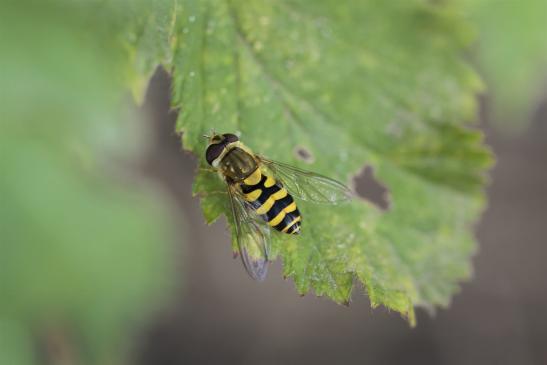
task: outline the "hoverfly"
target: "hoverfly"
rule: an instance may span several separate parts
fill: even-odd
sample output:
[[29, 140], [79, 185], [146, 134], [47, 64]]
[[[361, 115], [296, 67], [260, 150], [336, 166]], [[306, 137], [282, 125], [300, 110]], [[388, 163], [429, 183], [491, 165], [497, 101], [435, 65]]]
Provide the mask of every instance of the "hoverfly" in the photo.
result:
[[266, 277], [269, 259], [270, 243], [270, 232], [272, 228], [282, 233], [296, 235], [301, 233], [302, 217], [293, 198], [318, 203], [335, 204], [349, 200], [351, 196], [350, 189], [343, 184], [327, 177], [282, 163], [273, 161], [254, 153], [240, 141], [236, 134], [217, 134], [213, 132], [211, 136], [205, 136], [209, 141], [205, 154], [206, 160], [226, 184], [234, 224], [238, 250], [246, 271], [253, 279], [262, 281]]

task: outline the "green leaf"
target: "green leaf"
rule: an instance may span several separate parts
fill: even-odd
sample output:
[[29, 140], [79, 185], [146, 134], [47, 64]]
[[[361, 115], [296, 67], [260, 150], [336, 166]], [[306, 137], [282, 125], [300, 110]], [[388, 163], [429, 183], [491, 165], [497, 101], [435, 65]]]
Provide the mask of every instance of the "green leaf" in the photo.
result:
[[[299, 294], [314, 290], [317, 295], [325, 295], [340, 303], [348, 302], [355, 282], [363, 283], [374, 307], [381, 304], [414, 320], [413, 306], [447, 305], [459, 282], [470, 277], [470, 256], [475, 249], [472, 227], [483, 206], [484, 173], [493, 159], [482, 143], [482, 134], [469, 126], [476, 113], [475, 94], [482, 89], [481, 81], [462, 57], [473, 33], [468, 24], [461, 19], [456, 5], [420, 1], [390, 2], [354, 1], [341, 3], [337, 1], [181, 1], [177, 7], [173, 64], [173, 106], [181, 108], [176, 130], [183, 133], [184, 146], [201, 157], [201, 166], [206, 167], [203, 156], [206, 141], [200, 136], [213, 128], [220, 132], [240, 132], [242, 141], [258, 153], [351, 183], [351, 179], [365, 165], [372, 166], [378, 179], [389, 188], [391, 207], [386, 213], [359, 198], [345, 206], [331, 207], [299, 203], [304, 217], [303, 234], [297, 238], [275, 235], [274, 251], [284, 260], [284, 274], [294, 279]], [[214, 175], [201, 168], [195, 183], [195, 192], [201, 196], [206, 220], [211, 223], [222, 214], [228, 215], [222, 182]], [[305, 164], [294, 152], [303, 147], [313, 155], [313, 163]]]
[[[29, 24], [19, 26], [23, 36], [45, 55], [53, 44], [64, 61], [59, 68], [59, 59], [33, 57], [24, 46], [9, 66], [19, 71], [38, 68], [44, 60], [47, 72], [37, 72], [40, 88], [22, 88], [19, 93], [6, 93], [8, 111], [13, 115], [27, 111], [19, 101], [31, 94], [34, 114], [25, 115], [25, 120], [36, 120], [40, 112], [68, 128], [39, 128], [51, 146], [72, 146], [67, 141], [87, 138], [70, 132], [101, 118], [93, 99], [106, 109], [119, 100], [118, 89], [122, 82], [129, 85], [137, 99], [142, 98], [148, 77], [158, 63], [173, 73], [173, 106], [180, 109], [177, 131], [184, 132], [184, 147], [200, 155], [203, 168], [205, 140], [200, 136], [212, 128], [224, 132], [241, 132], [243, 141], [257, 152], [275, 159], [328, 175], [351, 184], [354, 176], [366, 165], [373, 167], [377, 178], [389, 189], [391, 208], [384, 212], [360, 198], [347, 205], [331, 207], [299, 203], [305, 220], [301, 237], [275, 235], [274, 253], [284, 260], [284, 275], [292, 277], [300, 294], [312, 291], [341, 303], [349, 301], [354, 283], [361, 282], [374, 306], [382, 304], [414, 320], [413, 306], [447, 305], [460, 281], [470, 276], [469, 258], [475, 248], [471, 227], [483, 207], [484, 172], [491, 163], [491, 156], [482, 143], [482, 135], [470, 126], [476, 111], [475, 94], [483, 88], [479, 79], [462, 58], [473, 32], [453, 3], [417, 1], [378, 2], [368, 1], [256, 1], [168, 0], [127, 5], [113, 1], [100, 10], [97, 25], [84, 16], [91, 8], [75, 5], [74, 22], [64, 30], [66, 12], [49, 19], [62, 38], [35, 41]], [[196, 179], [195, 192], [202, 196], [202, 206], [208, 223], [229, 212], [220, 179], [202, 168]], [[81, 192], [83, 203], [93, 200], [55, 161], [68, 150], [52, 148], [58, 152], [41, 156], [43, 164], [75, 184], [69, 191]], [[299, 160], [296, 150], [302, 147], [313, 156], [309, 163]], [[13, 30], [19, 17], [7, 17], [7, 29]], [[90, 72], [80, 73], [80, 57], [87, 61]], [[41, 149], [29, 148], [31, 160]], [[31, 7], [34, 15], [44, 13], [40, 7]], [[61, 86], [60, 92], [47, 90], [50, 85]], [[40, 102], [39, 94], [49, 94], [45, 102]], [[40, 78], [53, 71], [55, 78]], [[18, 77], [6, 79], [16, 86]], [[33, 15], [28, 22], [43, 21]], [[16, 122], [8, 127], [19, 132]], [[66, 92], [77, 88], [82, 94]], [[121, 43], [126, 54], [117, 51]], [[103, 61], [103, 53], [113, 57]], [[78, 119], [83, 114], [90, 119]]]
[[[343, 304], [349, 300], [355, 282], [363, 283], [373, 306], [382, 304], [414, 320], [413, 306], [446, 305], [462, 280], [470, 276], [469, 258], [475, 248], [471, 227], [483, 207], [484, 172], [492, 158], [482, 144], [481, 134], [470, 127], [476, 111], [475, 95], [483, 85], [462, 58], [473, 32], [459, 16], [459, 7], [449, 2], [405, 1], [390, 2], [356, 1], [223, 1], [203, 0], [69, 3], [59, 0], [26, 5], [2, 4], [0, 28], [1, 68], [2, 91], [2, 172], [11, 178], [2, 180], [2, 196], [8, 197], [0, 212], [11, 242], [9, 256], [15, 259], [2, 265], [2, 278], [21, 277], [25, 284], [1, 283], [14, 294], [1, 303], [2, 316], [17, 318], [2, 320], [13, 328], [45, 318], [51, 313], [43, 308], [72, 314], [99, 347], [116, 343], [122, 311], [146, 296], [161, 278], [161, 222], [145, 225], [145, 220], [162, 215], [146, 213], [157, 208], [138, 193], [123, 189], [104, 178], [100, 155], [105, 146], [103, 139], [116, 119], [111, 109], [120, 103], [122, 86], [126, 84], [140, 101], [151, 73], [159, 63], [173, 73], [173, 105], [181, 110], [176, 130], [184, 132], [184, 146], [202, 158], [206, 141], [200, 136], [211, 129], [242, 132], [243, 141], [260, 154], [350, 182], [365, 164], [373, 167], [377, 178], [390, 190], [391, 209], [384, 212], [360, 198], [345, 206], [316, 206], [299, 202], [304, 218], [302, 237], [275, 235], [274, 252], [284, 260], [284, 273], [293, 279], [300, 294], [312, 290]], [[215, 175], [200, 169], [195, 185], [208, 223], [229, 212], [221, 181]], [[41, 286], [46, 274], [36, 276], [25, 270], [29, 265], [42, 274], [49, 267], [63, 269], [67, 283], [58, 276]], [[295, 149], [304, 147], [313, 157], [310, 163], [299, 160]], [[129, 246], [135, 259], [116, 272]], [[28, 336], [24, 328], [18, 341], [23, 349]], [[44, 257], [39, 254], [42, 241], [50, 249]], [[92, 231], [98, 224], [104, 229], [85, 236], [76, 233]], [[25, 264], [15, 264], [28, 253], [33, 253]], [[82, 215], [66, 217], [66, 212], [79, 210]], [[88, 312], [86, 303], [99, 298]], [[65, 218], [72, 228], [63, 231]]]

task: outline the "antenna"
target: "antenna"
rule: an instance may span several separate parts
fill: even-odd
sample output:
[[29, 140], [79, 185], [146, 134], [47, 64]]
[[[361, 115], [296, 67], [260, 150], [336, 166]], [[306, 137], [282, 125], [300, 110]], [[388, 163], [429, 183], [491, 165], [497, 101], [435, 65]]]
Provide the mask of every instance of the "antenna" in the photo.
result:
[[210, 139], [217, 135], [214, 129], [212, 128], [211, 127], [210, 134], [211, 135], [204, 134], [203, 137], [209, 139]]

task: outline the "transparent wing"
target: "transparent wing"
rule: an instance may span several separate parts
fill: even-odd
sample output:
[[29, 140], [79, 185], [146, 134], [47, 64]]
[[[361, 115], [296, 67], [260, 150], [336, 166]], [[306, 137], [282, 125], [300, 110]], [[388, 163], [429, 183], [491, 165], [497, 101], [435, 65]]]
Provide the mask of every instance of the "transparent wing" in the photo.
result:
[[322, 175], [308, 171], [286, 164], [269, 160], [263, 157], [259, 157], [262, 163], [270, 169], [293, 196], [303, 200], [318, 203], [336, 204], [346, 202], [351, 199], [352, 193], [347, 186], [340, 182]]
[[248, 273], [253, 279], [261, 281], [265, 279], [268, 270], [270, 246], [270, 230], [268, 225], [256, 215], [256, 213], [246, 203], [232, 187], [228, 186], [228, 193], [230, 201], [233, 219], [236, 230], [236, 237], [239, 253], [245, 268]]

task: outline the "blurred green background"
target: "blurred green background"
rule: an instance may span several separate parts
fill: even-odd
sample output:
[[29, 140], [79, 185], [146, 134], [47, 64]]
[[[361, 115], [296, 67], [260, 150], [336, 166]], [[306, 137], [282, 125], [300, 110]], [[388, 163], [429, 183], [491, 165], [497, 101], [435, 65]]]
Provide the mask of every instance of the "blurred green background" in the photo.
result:
[[[507, 363], [538, 364], [547, 362], [547, 351], [540, 346], [547, 341], [545, 271], [539, 258], [547, 252], [545, 245], [546, 192], [547, 132], [546, 82], [547, 78], [547, 3], [543, 0], [514, 1], [504, 0], [463, 1], [462, 8], [477, 27], [477, 41], [469, 56], [486, 79], [487, 91], [481, 98], [483, 126], [499, 160], [489, 192], [491, 205], [477, 231], [483, 247], [476, 261], [476, 281], [464, 287], [464, 299], [458, 297], [452, 310], [433, 319], [421, 313], [417, 330], [409, 330], [404, 322], [378, 310], [372, 316], [365, 298], [358, 298], [351, 310], [311, 298], [300, 299], [280, 277], [278, 267], [262, 288], [248, 281], [240, 269], [229, 257], [229, 238], [222, 223], [207, 229], [189, 190], [196, 160], [182, 153], [178, 136], [174, 136], [174, 112], [169, 110], [169, 81], [165, 72], [157, 72], [142, 106], [136, 105], [130, 91], [123, 85], [132, 84], [137, 95], [145, 83], [131, 71], [124, 33], [125, 21], [140, 5], [121, 2], [83, 2], [57, 1], [0, 2], [0, 265], [0, 365], [53, 364], [310, 363], [455, 363]], [[290, 331], [291, 323], [300, 329]]]
[[144, 179], [139, 171], [139, 163], [149, 147], [144, 112], [136, 107], [122, 87], [125, 75], [121, 74], [124, 52], [117, 40], [112, 38], [117, 26], [113, 20], [123, 16], [121, 4], [106, 11], [99, 2], [87, 5], [71, 2], [2, 2], [0, 9], [0, 111], [0, 364], [70, 363], [103, 364], [120, 362], [132, 343], [131, 333], [135, 333], [151, 311], [157, 310], [172, 287], [173, 275], [172, 240], [175, 222], [166, 195], [153, 181]]

